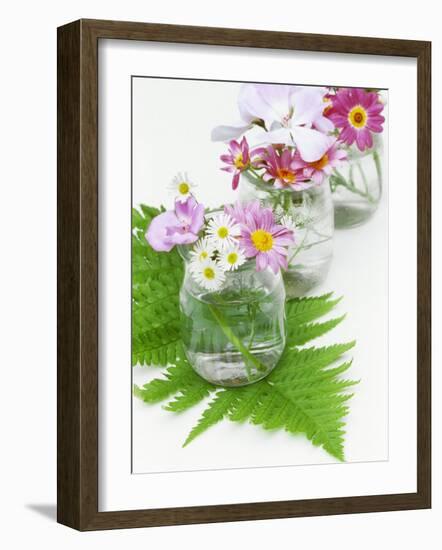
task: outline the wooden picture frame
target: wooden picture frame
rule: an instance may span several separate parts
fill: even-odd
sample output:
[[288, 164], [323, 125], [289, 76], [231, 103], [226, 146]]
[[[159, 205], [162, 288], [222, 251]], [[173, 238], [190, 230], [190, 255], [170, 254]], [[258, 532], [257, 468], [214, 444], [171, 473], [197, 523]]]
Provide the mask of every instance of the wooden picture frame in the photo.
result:
[[[322, 35], [91, 20], [80, 20], [58, 28], [58, 380], [58, 522], [80, 530], [89, 530], [216, 522], [429, 508], [431, 504], [431, 429], [430, 410], [431, 282], [430, 278], [431, 180], [431, 46], [430, 42], [357, 37]], [[417, 58], [418, 82], [418, 197], [418, 235], [417, 258], [418, 263], [417, 394], [417, 493], [222, 505], [107, 512], [98, 512], [98, 145], [98, 43], [99, 39], [116, 39], [243, 47], [408, 57]]]

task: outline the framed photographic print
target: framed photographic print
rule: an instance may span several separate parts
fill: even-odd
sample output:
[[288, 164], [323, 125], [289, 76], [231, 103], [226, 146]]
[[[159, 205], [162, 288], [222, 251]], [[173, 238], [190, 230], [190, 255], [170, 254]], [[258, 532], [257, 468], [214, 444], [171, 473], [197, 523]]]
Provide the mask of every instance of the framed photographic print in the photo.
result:
[[58, 28], [58, 521], [80, 530], [87, 530], [429, 508], [431, 504], [430, 443], [430, 158], [430, 42], [87, 20], [80, 20]]

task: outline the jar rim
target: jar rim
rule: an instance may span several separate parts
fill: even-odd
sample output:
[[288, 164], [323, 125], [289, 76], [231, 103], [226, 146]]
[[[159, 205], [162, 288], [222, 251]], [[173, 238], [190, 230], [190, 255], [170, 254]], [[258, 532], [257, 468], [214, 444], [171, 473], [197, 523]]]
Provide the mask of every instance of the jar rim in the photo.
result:
[[303, 189], [299, 189], [297, 190], [289, 187], [287, 188], [276, 188], [272, 185], [266, 184], [260, 181], [246, 172], [243, 174], [248, 182], [259, 190], [271, 195], [285, 194], [293, 196], [300, 195], [306, 192], [313, 190], [317, 190], [321, 188], [328, 180], [328, 176], [323, 179], [320, 183], [313, 182], [312, 180], [308, 180], [302, 183], [310, 183], [312, 184]]

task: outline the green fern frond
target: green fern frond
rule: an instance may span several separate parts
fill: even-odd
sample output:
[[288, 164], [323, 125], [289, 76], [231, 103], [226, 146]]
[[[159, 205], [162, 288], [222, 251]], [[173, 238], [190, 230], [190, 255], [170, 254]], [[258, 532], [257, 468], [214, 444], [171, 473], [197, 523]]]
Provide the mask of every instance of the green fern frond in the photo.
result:
[[226, 389], [217, 392], [213, 400], [209, 404], [207, 408], [202, 415], [196, 426], [192, 429], [182, 447], [186, 446], [199, 435], [223, 419], [228, 413], [230, 409], [238, 398], [238, 395], [233, 391]]
[[162, 211], [159, 209], [141, 205], [141, 211], [133, 209], [132, 214], [133, 231], [132, 240], [132, 364], [165, 366], [174, 363], [176, 359], [183, 356], [179, 319], [180, 314], [178, 296], [183, 274], [183, 263], [176, 249], [167, 254], [154, 251], [145, 240], [145, 233], [152, 219]]
[[345, 319], [345, 314], [343, 316], [320, 323], [309, 323], [296, 326], [290, 326], [287, 332], [287, 338], [288, 344], [291, 348], [302, 345], [325, 334], [334, 328]]
[[[141, 388], [135, 386], [134, 394], [147, 403], [155, 403], [162, 401], [175, 394], [180, 393], [184, 395], [195, 390], [207, 390], [207, 392], [214, 391], [216, 388], [197, 375], [185, 357], [178, 359], [177, 364], [169, 367], [165, 372], [163, 378], [157, 378], [147, 383]], [[176, 410], [173, 406], [170, 410]]]
[[133, 333], [132, 338], [132, 364], [165, 366], [170, 363], [171, 364], [175, 362], [176, 358], [183, 355], [183, 347], [178, 320], [174, 323], [165, 323], [164, 325], [141, 332]]
[[196, 383], [194, 384], [190, 384], [184, 388], [180, 388], [180, 393], [170, 402], [165, 406], [165, 410], [176, 412], [182, 412], [192, 407], [210, 395], [216, 388], [207, 383]]
[[[142, 387], [134, 386], [133, 394], [149, 404], [169, 400], [164, 409], [177, 413], [187, 410], [212, 396], [205, 410], [185, 441], [184, 446], [225, 418], [235, 422], [248, 422], [267, 430], [284, 430], [294, 436], [304, 434], [314, 445], [318, 445], [338, 460], [345, 460], [343, 451], [345, 418], [348, 413], [348, 401], [352, 395], [349, 389], [357, 383], [344, 377], [352, 362], [343, 360], [344, 355], [354, 346], [355, 342], [318, 348], [302, 346], [335, 328], [346, 316], [319, 322], [314, 322], [331, 312], [341, 299], [334, 299], [331, 292], [318, 297], [296, 298], [286, 304], [287, 345], [277, 367], [263, 380], [244, 387], [219, 389], [197, 375], [185, 356], [180, 329], [179, 291], [183, 275], [183, 262], [176, 250], [166, 253], [157, 253], [146, 242], [145, 233], [151, 221], [161, 210], [142, 205], [139, 210], [133, 210], [132, 271], [132, 364], [168, 366], [162, 378], [156, 378]], [[211, 335], [203, 332], [192, 337], [204, 339], [204, 349], [210, 349]], [[221, 342], [216, 342], [216, 348], [222, 347]]]
[[342, 298], [335, 299], [331, 299], [333, 293], [328, 293], [321, 296], [313, 297], [305, 297], [293, 299], [287, 302], [286, 307], [286, 315], [289, 323], [303, 324], [304, 323], [311, 322], [328, 313], [340, 302]]

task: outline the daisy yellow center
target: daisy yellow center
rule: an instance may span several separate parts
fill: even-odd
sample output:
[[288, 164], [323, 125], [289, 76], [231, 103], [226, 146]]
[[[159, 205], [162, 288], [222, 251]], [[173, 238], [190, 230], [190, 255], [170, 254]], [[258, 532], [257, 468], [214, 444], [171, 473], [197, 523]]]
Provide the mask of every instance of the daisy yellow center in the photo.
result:
[[237, 169], [241, 169], [245, 167], [245, 166], [242, 153], [239, 153], [234, 159], [234, 164]]
[[329, 158], [327, 154], [324, 154], [323, 157], [322, 157], [317, 161], [309, 163], [310, 166], [316, 170], [321, 170], [326, 166], [327, 166], [329, 162]]
[[218, 237], [222, 239], [226, 238], [229, 234], [229, 231], [227, 227], [223, 226], [220, 226], [217, 231]]
[[208, 253], [206, 251], [202, 251], [204, 252], [201, 252], [200, 257], [199, 255], [200, 260], [204, 260], [208, 258]]
[[206, 267], [203, 272], [204, 277], [209, 280], [213, 280], [215, 277], [215, 273], [214, 269], [210, 267]]
[[278, 179], [280, 179], [287, 183], [294, 183], [296, 180], [296, 174], [288, 170], [282, 169], [277, 169]]
[[273, 245], [273, 236], [269, 232], [262, 229], [258, 229], [251, 233], [251, 239], [256, 249], [262, 252], [266, 252], [272, 249]]
[[362, 106], [358, 105], [351, 109], [348, 115], [348, 119], [350, 123], [354, 128], [359, 129], [365, 127], [368, 118], [366, 110]]
[[234, 252], [232, 252], [228, 254], [227, 258], [227, 262], [232, 265], [233, 265], [237, 262], [238, 258], [238, 254]]
[[190, 189], [190, 188], [189, 184], [185, 182], [181, 182], [178, 187], [178, 190], [180, 194], [184, 195], [188, 193]]

